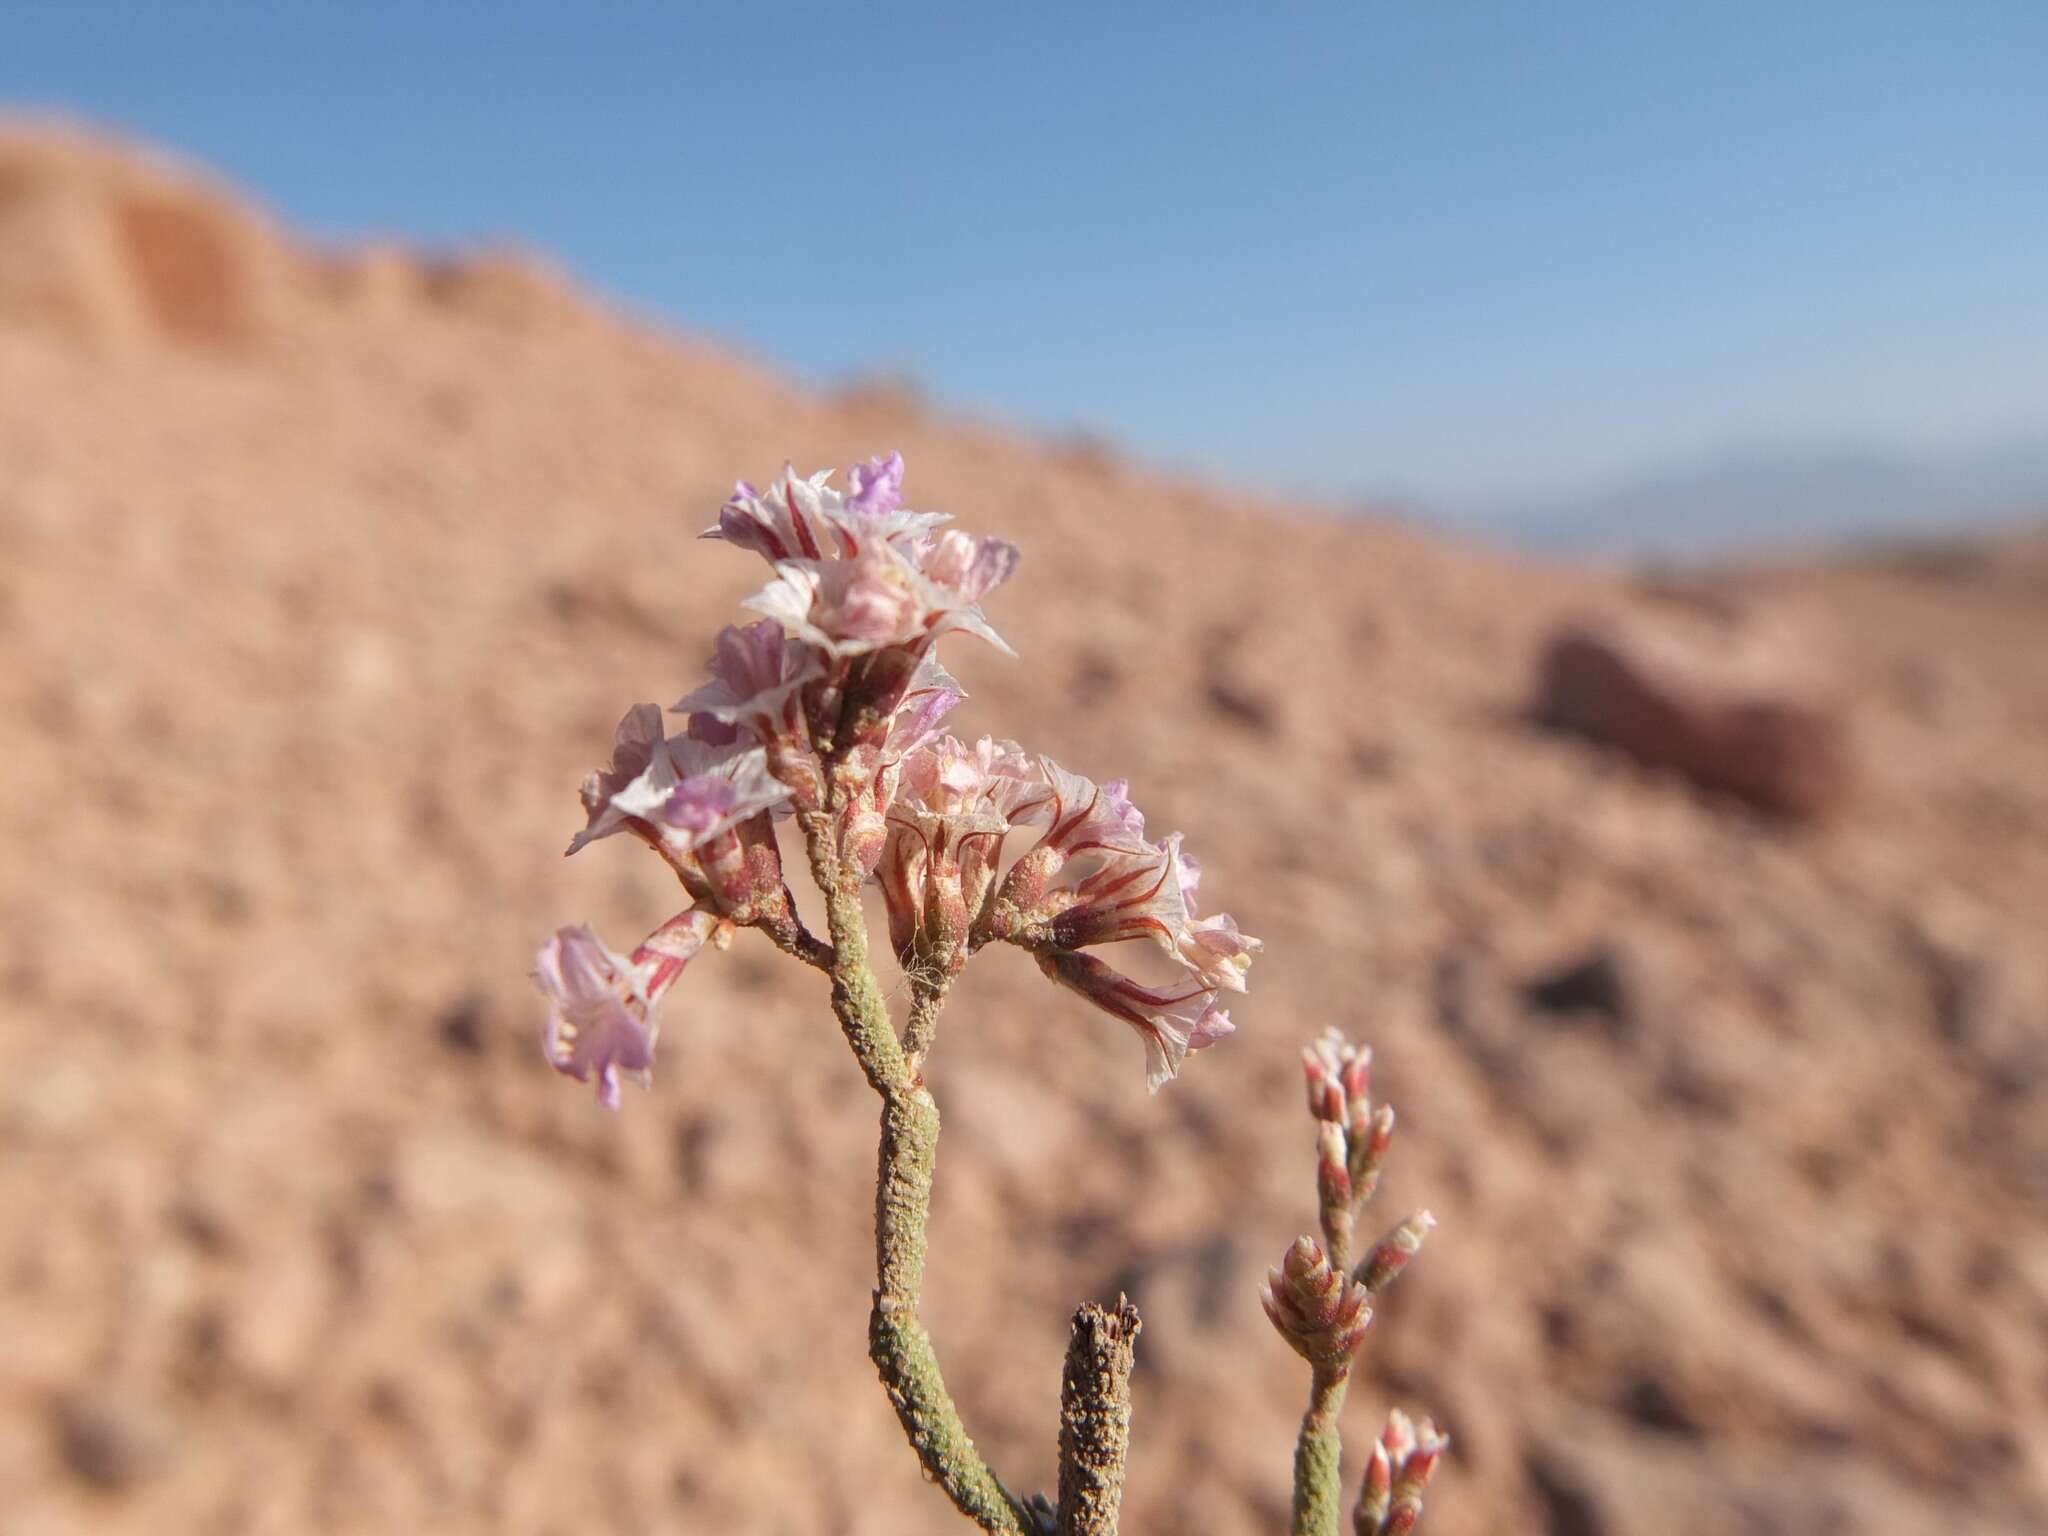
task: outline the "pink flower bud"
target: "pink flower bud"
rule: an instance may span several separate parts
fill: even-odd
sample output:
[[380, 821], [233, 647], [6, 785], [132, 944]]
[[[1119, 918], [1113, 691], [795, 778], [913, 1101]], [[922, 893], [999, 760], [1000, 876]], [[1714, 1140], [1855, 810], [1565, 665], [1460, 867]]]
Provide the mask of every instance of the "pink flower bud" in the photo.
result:
[[[1386, 1511], [1377, 1528], [1378, 1536], [1404, 1536], [1415, 1528], [1422, 1512], [1424, 1492], [1451, 1441], [1428, 1418], [1412, 1425], [1406, 1415], [1395, 1409], [1390, 1415], [1379, 1453], [1391, 1463], [1391, 1480]], [[1363, 1497], [1356, 1530], [1367, 1531]]]
[[1308, 1083], [1310, 1113], [1318, 1119], [1355, 1128], [1355, 1117], [1367, 1103], [1363, 1096], [1369, 1085], [1370, 1047], [1352, 1047], [1341, 1032], [1333, 1027], [1326, 1029], [1303, 1054], [1304, 1068]]
[[1354, 1277], [1371, 1293], [1377, 1295], [1395, 1279], [1421, 1249], [1428, 1234], [1438, 1224], [1433, 1214], [1425, 1209], [1410, 1217], [1386, 1234], [1354, 1269]]
[[1376, 1440], [1371, 1445], [1359, 1500], [1354, 1516], [1354, 1536], [1380, 1536], [1392, 1499], [1392, 1467], [1384, 1445]]
[[1292, 1244], [1279, 1265], [1270, 1270], [1261, 1290], [1261, 1303], [1274, 1326], [1294, 1349], [1313, 1364], [1328, 1369], [1346, 1370], [1363, 1340], [1373, 1314], [1365, 1291], [1332, 1268], [1320, 1243], [1305, 1235]]
[[1321, 1203], [1327, 1209], [1346, 1210], [1352, 1202], [1353, 1188], [1349, 1173], [1345, 1132], [1341, 1126], [1328, 1120], [1319, 1121], [1318, 1191]]
[[1349, 1138], [1352, 1177], [1356, 1198], [1362, 1202], [1369, 1199], [1376, 1190], [1384, 1160], [1395, 1127], [1395, 1114], [1391, 1105], [1384, 1105], [1377, 1110], [1361, 1133], [1354, 1131]]

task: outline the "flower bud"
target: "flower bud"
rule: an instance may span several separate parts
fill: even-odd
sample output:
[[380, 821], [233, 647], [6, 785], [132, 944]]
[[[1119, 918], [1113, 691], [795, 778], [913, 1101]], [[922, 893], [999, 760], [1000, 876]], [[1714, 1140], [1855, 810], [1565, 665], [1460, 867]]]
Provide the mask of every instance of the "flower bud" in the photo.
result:
[[1311, 1114], [1316, 1118], [1348, 1127], [1354, 1134], [1369, 1120], [1371, 1112], [1369, 1094], [1372, 1053], [1371, 1046], [1352, 1046], [1337, 1028], [1326, 1029], [1313, 1045], [1304, 1049], [1303, 1058]]
[[1392, 1467], [1384, 1445], [1376, 1440], [1371, 1447], [1359, 1500], [1355, 1509], [1353, 1525], [1354, 1536], [1380, 1536], [1392, 1501]]
[[1395, 1125], [1395, 1113], [1390, 1105], [1383, 1105], [1361, 1129], [1353, 1131], [1349, 1138], [1350, 1168], [1355, 1197], [1361, 1203], [1370, 1199], [1380, 1179], [1382, 1165]]
[[1433, 1214], [1425, 1209], [1412, 1216], [1387, 1233], [1355, 1268], [1353, 1278], [1375, 1296], [1385, 1289], [1400, 1273], [1420, 1250], [1428, 1234], [1437, 1224]]
[[1353, 1199], [1353, 1187], [1348, 1168], [1348, 1157], [1345, 1132], [1339, 1124], [1325, 1120], [1319, 1123], [1318, 1193], [1322, 1206], [1327, 1209], [1348, 1210]]
[[[1428, 1417], [1413, 1425], [1406, 1415], [1394, 1409], [1379, 1450], [1391, 1464], [1391, 1485], [1387, 1511], [1378, 1527], [1378, 1536], [1405, 1536], [1415, 1528], [1423, 1508], [1423, 1494], [1449, 1444], [1449, 1437], [1441, 1433]], [[1359, 1530], [1365, 1531], [1362, 1497]]]
[[1372, 1316], [1366, 1290], [1337, 1272], [1330, 1264], [1319, 1242], [1304, 1235], [1289, 1248], [1280, 1265], [1270, 1270], [1261, 1290], [1261, 1301], [1270, 1320], [1290, 1346], [1317, 1367], [1342, 1371], [1347, 1370], [1363, 1339]]

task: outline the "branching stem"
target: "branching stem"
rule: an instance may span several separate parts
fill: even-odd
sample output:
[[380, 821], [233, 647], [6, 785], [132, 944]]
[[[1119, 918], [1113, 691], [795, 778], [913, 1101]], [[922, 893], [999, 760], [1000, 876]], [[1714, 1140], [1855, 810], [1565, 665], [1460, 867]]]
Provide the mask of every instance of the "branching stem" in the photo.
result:
[[[1037, 1536], [1037, 1524], [994, 1474], [969, 1437], [941, 1374], [933, 1344], [918, 1315], [926, 1256], [926, 1237], [940, 1123], [936, 1102], [913, 1071], [888, 1017], [885, 999], [870, 965], [858, 873], [840, 869], [829, 814], [807, 813], [801, 819], [812, 870], [825, 899], [833, 955], [831, 969], [833, 1009], [868, 1082], [882, 1100], [876, 1203], [877, 1281], [869, 1333], [871, 1358], [907, 1437], [926, 1472], [963, 1514], [993, 1536]], [[923, 1047], [928, 1049], [942, 995], [919, 987]]]
[[[1294, 1493], [1291, 1536], [1337, 1536], [1342, 1502], [1340, 1412], [1348, 1390], [1348, 1367], [1340, 1370], [1317, 1366], [1313, 1372], [1309, 1406], [1301, 1423], [1294, 1463]], [[1356, 1222], [1349, 1189], [1323, 1189], [1319, 1213], [1328, 1262], [1340, 1277], [1349, 1273]]]

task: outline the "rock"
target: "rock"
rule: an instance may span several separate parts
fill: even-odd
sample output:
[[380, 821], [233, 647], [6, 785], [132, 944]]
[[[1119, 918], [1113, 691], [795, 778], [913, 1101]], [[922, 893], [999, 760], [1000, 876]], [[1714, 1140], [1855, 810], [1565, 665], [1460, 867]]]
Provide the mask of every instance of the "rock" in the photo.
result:
[[1543, 659], [1534, 712], [1540, 724], [1620, 751], [1649, 768], [1675, 773], [1708, 791], [1728, 795], [1768, 814], [1796, 820], [1822, 820], [1838, 812], [1850, 796], [1853, 775], [1844, 722], [1835, 712], [1778, 698], [1723, 699], [1692, 692], [1653, 678], [1607, 642], [1580, 631], [1566, 631], [1552, 640]]
[[488, 1044], [485, 1000], [479, 993], [471, 992], [460, 997], [440, 1015], [436, 1031], [443, 1046], [456, 1054], [474, 1056], [483, 1054]]
[[1636, 1010], [1622, 963], [1613, 947], [1602, 945], [1526, 984], [1523, 999], [1532, 1010], [1547, 1014], [1569, 1015], [1594, 1014], [1614, 1030], [1634, 1023]]
[[67, 1469], [82, 1482], [102, 1491], [116, 1492], [130, 1489], [165, 1470], [173, 1455], [173, 1444], [168, 1428], [157, 1415], [133, 1399], [111, 1389], [89, 1388], [62, 1395], [53, 1406], [53, 1423], [59, 1455]]
[[1541, 1449], [1532, 1449], [1524, 1466], [1535, 1498], [1542, 1529], [1549, 1536], [1605, 1536], [1610, 1526], [1586, 1481], [1560, 1455]]

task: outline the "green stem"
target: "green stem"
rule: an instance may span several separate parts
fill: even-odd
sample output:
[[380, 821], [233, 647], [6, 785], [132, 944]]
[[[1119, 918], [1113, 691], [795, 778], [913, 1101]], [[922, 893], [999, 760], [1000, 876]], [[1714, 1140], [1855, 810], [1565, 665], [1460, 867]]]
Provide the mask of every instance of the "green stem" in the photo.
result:
[[813, 968], [829, 973], [833, 967], [833, 948], [812, 934], [796, 915], [785, 888], [781, 910], [765, 917], [755, 924], [779, 949]]
[[936, 1032], [938, 1018], [944, 1004], [946, 988], [943, 982], [936, 987], [920, 983], [914, 984], [909, 1018], [903, 1041], [907, 1070], [913, 1081], [921, 1083], [923, 1063], [931, 1049]]
[[1341, 1442], [1337, 1421], [1348, 1388], [1348, 1371], [1336, 1372], [1317, 1366], [1313, 1378], [1310, 1405], [1303, 1418], [1294, 1461], [1294, 1496], [1290, 1536], [1338, 1536], [1341, 1502]]
[[870, 1322], [869, 1351], [886, 1393], [920, 1462], [958, 1510], [992, 1536], [1036, 1536], [1036, 1525], [987, 1465], [969, 1436], [944, 1381], [931, 1340], [918, 1315], [927, 1247], [927, 1229], [940, 1123], [936, 1102], [912, 1072], [888, 1016], [885, 999], [870, 966], [858, 878], [843, 875], [834, 849], [829, 816], [811, 812], [801, 817], [812, 868], [825, 899], [834, 960], [831, 969], [834, 1011], [868, 1081], [883, 1101], [876, 1196], [877, 1287]]

